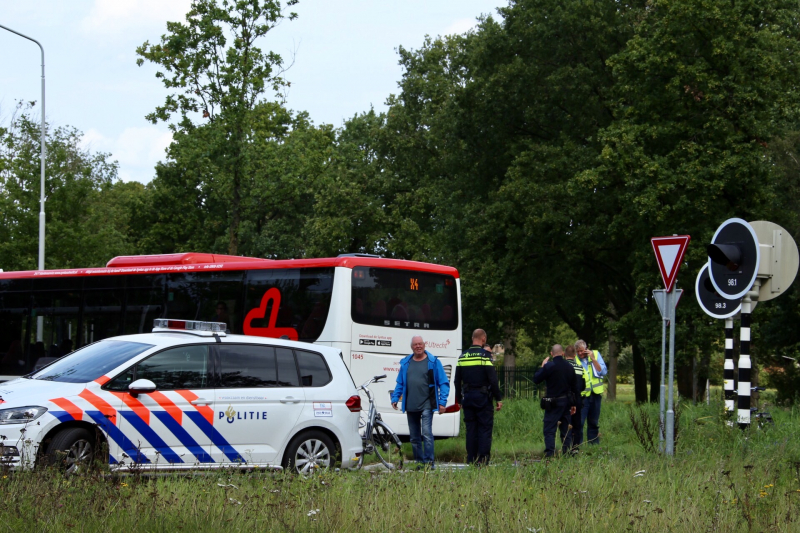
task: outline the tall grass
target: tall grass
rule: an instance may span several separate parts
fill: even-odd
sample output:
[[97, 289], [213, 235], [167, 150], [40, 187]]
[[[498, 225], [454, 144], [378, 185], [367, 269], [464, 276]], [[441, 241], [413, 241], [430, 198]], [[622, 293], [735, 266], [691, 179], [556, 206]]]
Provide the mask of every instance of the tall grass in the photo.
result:
[[[628, 407], [622, 402], [604, 404], [601, 419], [601, 444], [587, 448], [577, 457], [538, 462], [542, 451], [542, 413], [536, 401], [508, 401], [496, 418], [492, 466], [451, 471], [383, 473], [373, 472], [331, 472], [305, 479], [282, 474], [225, 472], [209, 474], [111, 478], [99, 472], [67, 478], [54, 471], [0, 475], [0, 523], [5, 531], [376, 531], [536, 531], [542, 533], [561, 531], [800, 531], [800, 421], [792, 410], [772, 410], [777, 424], [772, 428], [742, 432], [720, 421], [718, 406], [685, 406], [675, 458], [645, 452], [631, 429]], [[438, 461], [464, 459], [464, 437], [435, 443]], [[651, 407], [651, 416], [657, 417], [657, 407]]]

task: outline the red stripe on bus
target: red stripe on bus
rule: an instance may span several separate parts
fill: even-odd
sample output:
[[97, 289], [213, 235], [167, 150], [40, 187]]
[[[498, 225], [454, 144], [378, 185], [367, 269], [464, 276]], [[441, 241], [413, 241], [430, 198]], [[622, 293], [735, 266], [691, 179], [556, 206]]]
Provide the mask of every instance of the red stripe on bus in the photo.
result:
[[111, 392], [117, 397], [144, 421], [145, 424], [149, 426], [150, 422], [150, 410], [137, 399], [132, 397], [131, 393]]
[[94, 380], [95, 383], [97, 383], [102, 386], [103, 385], [107, 383], [111, 378], [105, 375], [102, 376]]
[[86, 268], [34, 271], [0, 272], [0, 279], [47, 278], [116, 275], [139, 275], [163, 273], [236, 271], [247, 270], [276, 270], [302, 268], [337, 267], [352, 268], [363, 266], [416, 271], [449, 275], [459, 279], [459, 272], [453, 267], [420, 262], [395, 259], [352, 257], [328, 258], [285, 260], [244, 260], [240, 262], [223, 262], [199, 264], [187, 264], [156, 266], [151, 265], [96, 268]]
[[116, 426], [117, 422], [116, 419], [116, 410], [102, 398], [93, 393], [87, 389], [84, 389], [78, 396], [89, 402], [101, 412], [110, 422]]
[[159, 404], [179, 425], [182, 425], [182, 410], [164, 394], [158, 391], [151, 392], [147, 395]]
[[[212, 425], [214, 420], [214, 413], [212, 408], [207, 406], [194, 405], [192, 404], [201, 415]], [[188, 390], [176, 390], [175, 392], [179, 394], [184, 398], [191, 404], [191, 402], [200, 398], [195, 394]]]
[[57, 398], [48, 400], [58, 406], [66, 412], [76, 420], [82, 420], [83, 416], [83, 411], [76, 405], [68, 400], [64, 398]]

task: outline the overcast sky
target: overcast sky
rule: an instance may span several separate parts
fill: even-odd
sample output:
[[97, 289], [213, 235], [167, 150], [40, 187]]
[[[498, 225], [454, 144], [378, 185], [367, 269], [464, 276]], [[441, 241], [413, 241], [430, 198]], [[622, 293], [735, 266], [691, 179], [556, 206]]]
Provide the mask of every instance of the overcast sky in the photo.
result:
[[[93, 150], [108, 152], [120, 163], [120, 177], [125, 180], [151, 181], [155, 163], [163, 158], [171, 136], [165, 124], [153, 125], [143, 119], [167, 94], [150, 65], [136, 67], [135, 48], [147, 40], [154, 44], [166, 30], [166, 20], [183, 20], [191, 0], [0, 0], [0, 23], [38, 40], [44, 47], [46, 64], [46, 112], [48, 123], [57, 126], [71, 125], [84, 132], [86, 145]], [[300, 15], [296, 21], [285, 21], [259, 44], [263, 50], [272, 50], [287, 57], [296, 50], [294, 67], [285, 75], [291, 83], [287, 104], [290, 109], [308, 111], [313, 121], [341, 126], [344, 120], [372, 107], [381, 112], [388, 94], [395, 93], [402, 73], [395, 48], [420, 48], [426, 35], [434, 36], [468, 31], [482, 13], [496, 15], [496, 7], [507, 5], [507, 0], [302, 0], [292, 9]], [[17, 100], [40, 100], [41, 73], [39, 48], [33, 43], [0, 28], [0, 124], [7, 122]]]

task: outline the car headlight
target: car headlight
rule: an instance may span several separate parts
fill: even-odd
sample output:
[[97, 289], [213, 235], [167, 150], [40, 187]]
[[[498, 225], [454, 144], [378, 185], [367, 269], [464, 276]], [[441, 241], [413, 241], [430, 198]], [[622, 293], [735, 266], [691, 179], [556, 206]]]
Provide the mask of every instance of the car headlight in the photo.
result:
[[25, 407], [7, 409], [0, 409], [0, 424], [22, 424], [27, 423], [38, 418], [47, 411], [47, 407], [35, 406], [27, 406]]

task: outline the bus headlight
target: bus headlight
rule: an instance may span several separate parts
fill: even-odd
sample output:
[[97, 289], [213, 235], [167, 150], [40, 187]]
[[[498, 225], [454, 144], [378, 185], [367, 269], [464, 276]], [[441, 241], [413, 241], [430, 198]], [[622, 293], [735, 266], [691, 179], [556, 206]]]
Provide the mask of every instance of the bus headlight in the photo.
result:
[[23, 424], [37, 419], [47, 411], [47, 407], [37, 406], [28, 406], [9, 409], [0, 409], [0, 424]]

